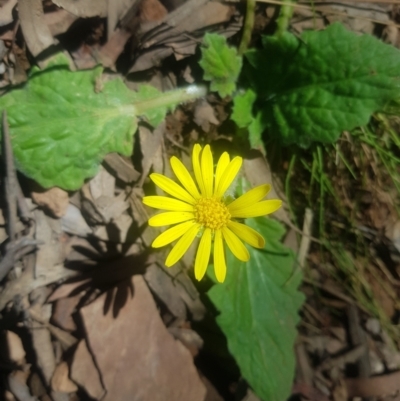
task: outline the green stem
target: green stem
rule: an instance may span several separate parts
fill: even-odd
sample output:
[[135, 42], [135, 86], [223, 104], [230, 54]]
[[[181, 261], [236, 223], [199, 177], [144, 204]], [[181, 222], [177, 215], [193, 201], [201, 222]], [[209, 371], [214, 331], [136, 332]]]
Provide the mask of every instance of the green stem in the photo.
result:
[[183, 103], [203, 97], [207, 94], [207, 88], [204, 86], [192, 85], [182, 89], [178, 89], [159, 94], [153, 98], [147, 99], [143, 101], [138, 102], [135, 106], [137, 115], [141, 115], [151, 110], [163, 107], [174, 107], [178, 104]]
[[242, 36], [238, 51], [238, 55], [243, 55], [247, 49], [250, 43], [252, 33], [254, 26], [255, 11], [256, 1], [254, 0], [247, 0], [246, 7], [246, 13], [244, 23]]
[[277, 29], [275, 33], [275, 36], [281, 36], [287, 31], [293, 12], [292, 0], [283, 0], [283, 2], [278, 19], [277, 20]]

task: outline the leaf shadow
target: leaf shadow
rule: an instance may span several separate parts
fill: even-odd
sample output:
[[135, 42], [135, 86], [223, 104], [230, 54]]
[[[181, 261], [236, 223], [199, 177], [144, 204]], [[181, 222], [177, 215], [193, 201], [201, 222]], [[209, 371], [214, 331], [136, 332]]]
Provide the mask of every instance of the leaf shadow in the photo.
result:
[[65, 264], [67, 268], [82, 272], [79, 276], [65, 282], [69, 284], [77, 283], [78, 284], [67, 296], [74, 296], [84, 292], [76, 308], [78, 310], [100, 296], [106, 294], [103, 312], [106, 316], [111, 310], [114, 318], [118, 317], [120, 311], [130, 298], [134, 297], [134, 289], [131, 278], [134, 275], [143, 275], [148, 265], [152, 263], [150, 256], [150, 252], [146, 250], [137, 254], [121, 254], [114, 246], [108, 247], [106, 253], [102, 248], [100, 242], [95, 238], [91, 238], [90, 241], [91, 248], [80, 245], [73, 247], [75, 252], [81, 255], [83, 259], [79, 260], [72, 260]]

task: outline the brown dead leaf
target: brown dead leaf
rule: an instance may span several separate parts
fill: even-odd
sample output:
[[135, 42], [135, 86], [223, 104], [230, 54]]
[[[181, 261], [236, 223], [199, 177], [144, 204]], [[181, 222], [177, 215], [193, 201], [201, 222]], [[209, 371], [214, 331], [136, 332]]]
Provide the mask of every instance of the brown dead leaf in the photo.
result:
[[12, 13], [13, 9], [15, 6], [17, 2], [17, 0], [9, 0], [5, 2], [5, 3], [0, 9], [0, 26], [2, 27], [11, 23], [14, 19]]
[[[208, 26], [220, 24], [228, 22], [231, 18], [234, 13], [235, 8], [233, 6], [217, 2], [208, 2], [197, 9], [195, 13], [194, 11], [177, 26], [177, 30], [184, 32], [191, 32], [202, 29]], [[223, 31], [220, 33], [223, 34]]]
[[51, 380], [51, 386], [54, 391], [65, 393], [70, 393], [74, 392], [78, 390], [76, 384], [69, 379], [69, 370], [67, 362], [63, 361], [56, 368], [54, 372], [53, 376]]
[[76, 16], [63, 9], [56, 10], [58, 11], [43, 14], [44, 18], [47, 25], [52, 35], [55, 36], [65, 33], [72, 24], [77, 20]]
[[105, 294], [89, 305], [81, 309], [81, 313], [86, 329], [89, 343], [102, 375], [102, 379], [107, 391], [104, 401], [116, 401], [120, 400], [163, 401], [168, 400], [181, 401], [203, 401], [206, 391], [198, 376], [191, 356], [184, 346], [172, 338], [162, 322], [153, 299], [142, 277], [134, 276], [126, 282], [121, 284], [116, 291], [127, 286], [133, 286], [133, 294], [121, 308], [117, 319], [110, 313], [104, 315], [104, 308], [107, 297], [113, 296], [113, 291]]
[[69, 233], [81, 237], [86, 237], [87, 235], [92, 233], [92, 229], [89, 226], [86, 221], [83, 217], [81, 212], [79, 208], [72, 204], [69, 204], [65, 215], [61, 219], [61, 224], [63, 232]]
[[93, 360], [93, 358], [88, 349], [85, 340], [83, 340], [79, 343], [75, 352], [73, 361], [71, 367], [71, 377], [73, 381], [79, 385], [86, 391], [88, 395], [94, 399], [99, 400], [103, 398], [105, 391], [100, 378], [100, 375]]
[[78, 0], [80, 1], [72, 0], [52, 0], [53, 3], [60, 7], [77, 16], [82, 18], [99, 17], [106, 17], [108, 9], [107, 6], [107, 0]]
[[139, 12], [140, 18], [142, 22], [149, 22], [160, 21], [168, 14], [167, 10], [161, 2], [157, 0], [143, 0], [139, 7]]
[[114, 0], [112, 1], [108, 1], [107, 23], [108, 39], [115, 33], [115, 29], [119, 21], [121, 21], [127, 13], [132, 11], [133, 14], [135, 14], [135, 10], [138, 8], [140, 1], [136, 0]]
[[97, 55], [99, 60], [103, 66], [113, 69], [115, 69], [115, 64], [118, 58], [124, 50], [126, 44], [132, 35], [132, 33], [123, 29], [119, 29], [117, 28], [112, 34], [104, 46], [103, 45]]
[[35, 57], [55, 43], [50, 31], [45, 22], [43, 8], [41, 0], [18, 0], [18, 5], [19, 17], [22, 31], [24, 35], [24, 38], [30, 51]]
[[[151, 21], [141, 24], [139, 35], [143, 37], [141, 46], [143, 51], [136, 60], [130, 71], [130, 72], [141, 71], [153, 67], [158, 64], [165, 58], [174, 52], [177, 59], [194, 54], [199, 41], [203, 35], [203, 30], [210, 25], [214, 27], [220, 25], [216, 32], [228, 37], [234, 35], [242, 26], [235, 21], [230, 23], [235, 8], [218, 2], [209, 2], [205, 0], [190, 0], [183, 3], [180, 7], [166, 15], [162, 20], [156, 21]], [[183, 37], [182, 32], [192, 35]], [[154, 46], [158, 46], [156, 48], [148, 49]]]
[[65, 215], [69, 204], [69, 196], [67, 192], [58, 187], [54, 187], [47, 190], [37, 191], [39, 190], [33, 190], [31, 193], [32, 199], [35, 203], [51, 213], [55, 217], [60, 218]]
[[135, 170], [132, 163], [131, 159], [122, 156], [116, 153], [111, 153], [106, 155], [103, 162], [108, 168], [112, 170], [113, 175], [117, 177], [125, 183], [129, 183], [137, 181], [141, 174]]
[[115, 187], [115, 179], [104, 167], [100, 166], [98, 173], [89, 181], [89, 187], [92, 198], [95, 201], [102, 196], [110, 198], [114, 197]]
[[196, 103], [194, 111], [194, 122], [202, 128], [205, 132], [209, 132], [210, 127], [210, 123], [215, 125], [219, 125], [219, 122], [214, 114], [214, 110], [210, 104], [206, 100], [202, 99], [197, 102]]

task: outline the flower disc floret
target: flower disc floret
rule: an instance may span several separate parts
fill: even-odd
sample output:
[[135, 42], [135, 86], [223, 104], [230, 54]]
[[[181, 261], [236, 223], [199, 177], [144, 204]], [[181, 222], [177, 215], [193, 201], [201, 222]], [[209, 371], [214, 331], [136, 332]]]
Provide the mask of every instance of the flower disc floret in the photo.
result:
[[213, 230], [217, 230], [227, 225], [230, 220], [231, 216], [229, 211], [226, 205], [220, 200], [213, 198], [200, 198], [197, 202], [194, 207], [194, 212], [195, 220], [205, 228], [209, 228]]
[[152, 246], [156, 248], [164, 246], [176, 241], [165, 262], [166, 267], [171, 266], [180, 260], [198, 235], [201, 235], [195, 260], [194, 272], [197, 280], [201, 280], [206, 271], [212, 253], [216, 279], [221, 282], [225, 281], [226, 272], [225, 243], [236, 258], [244, 262], [249, 260], [250, 254], [243, 242], [256, 248], [263, 248], [265, 243], [264, 238], [256, 231], [237, 220], [266, 215], [274, 212], [281, 207], [282, 202], [278, 199], [268, 200], [263, 200], [271, 188], [267, 183], [252, 189], [235, 200], [228, 202], [225, 193], [232, 184], [242, 165], [242, 157], [236, 156], [231, 160], [227, 151], [222, 154], [215, 169], [212, 154], [209, 144], [202, 149], [200, 145], [196, 144], [193, 149], [192, 160], [194, 179], [180, 160], [175, 157], [171, 157], [171, 167], [180, 184], [160, 174], [153, 173], [149, 176], [155, 184], [172, 197], [162, 196], [145, 196], [142, 202], [148, 206], [167, 211], [151, 217], [148, 224], [154, 227], [168, 225], [173, 225], [163, 232], [153, 241]]

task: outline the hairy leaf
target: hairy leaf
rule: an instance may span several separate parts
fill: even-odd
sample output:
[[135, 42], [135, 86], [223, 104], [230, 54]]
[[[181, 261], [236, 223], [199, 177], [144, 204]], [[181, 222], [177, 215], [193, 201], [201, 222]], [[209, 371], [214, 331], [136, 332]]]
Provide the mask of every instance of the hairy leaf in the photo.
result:
[[18, 169], [28, 176], [36, 180], [44, 187], [58, 186], [68, 190], [78, 189], [85, 179], [96, 174], [99, 164], [107, 153], [116, 152], [130, 156], [133, 146], [133, 135], [137, 128], [137, 116], [142, 115], [153, 125], [158, 125], [165, 116], [167, 109], [189, 99], [204, 95], [204, 90], [197, 87], [190, 87], [184, 90], [161, 94], [154, 87], [142, 86], [137, 93], [129, 90], [120, 79], [102, 80], [102, 68], [75, 72], [70, 71], [66, 65], [53, 65], [43, 71], [34, 69], [26, 85], [19, 89], [13, 89], [0, 99], [0, 110], [7, 110], [13, 149]]
[[245, 74], [257, 96], [255, 122], [250, 125], [253, 135], [260, 135], [266, 128], [269, 135], [280, 138], [284, 144], [297, 143], [305, 147], [314, 141], [330, 143], [335, 141], [343, 130], [350, 130], [358, 126], [367, 124], [372, 113], [383, 108], [388, 101], [398, 97], [400, 86], [400, 54], [399, 50], [369, 35], [360, 36], [346, 30], [341, 24], [333, 24], [324, 31], [316, 32], [312, 31], [304, 32], [300, 40], [288, 32], [279, 37], [264, 37], [264, 48], [260, 50], [250, 50], [246, 55], [249, 65]]
[[250, 219], [247, 224], [259, 232], [266, 240], [265, 249], [259, 250], [249, 247], [251, 257], [249, 262], [245, 263], [239, 261], [229, 252], [227, 256], [227, 276], [224, 283], [213, 286], [207, 294], [220, 312], [217, 322], [227, 338], [229, 350], [235, 358], [244, 377], [260, 398], [270, 401], [283, 401], [289, 395], [294, 375], [295, 361], [293, 346], [297, 334], [296, 325], [299, 321], [298, 311], [303, 301], [303, 295], [297, 291], [301, 278], [300, 270], [294, 270], [295, 256], [291, 250], [283, 245], [279, 241], [284, 232], [283, 226], [275, 220], [264, 218]]

